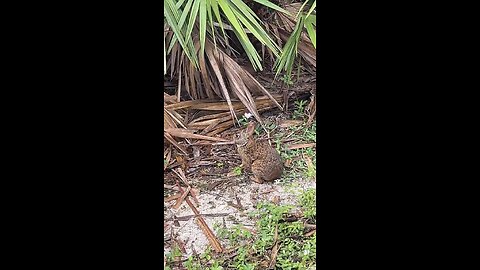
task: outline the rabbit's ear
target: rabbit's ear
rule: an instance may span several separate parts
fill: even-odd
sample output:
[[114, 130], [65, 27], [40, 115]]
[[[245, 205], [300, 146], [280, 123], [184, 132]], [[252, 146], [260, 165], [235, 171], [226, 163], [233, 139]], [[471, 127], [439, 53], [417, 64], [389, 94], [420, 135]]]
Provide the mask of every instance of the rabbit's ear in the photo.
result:
[[246, 134], [249, 136], [253, 135], [253, 133], [255, 129], [255, 124], [256, 123], [253, 122], [249, 123], [249, 124], [246, 130]]

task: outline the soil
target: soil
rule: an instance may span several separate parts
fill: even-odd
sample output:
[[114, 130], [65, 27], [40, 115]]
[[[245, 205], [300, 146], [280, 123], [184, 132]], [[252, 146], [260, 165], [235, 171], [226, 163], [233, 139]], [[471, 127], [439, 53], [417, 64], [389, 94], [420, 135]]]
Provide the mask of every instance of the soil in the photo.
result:
[[[249, 218], [247, 214], [255, 210], [255, 205], [261, 201], [265, 201], [276, 202], [283, 205], [296, 205], [299, 194], [303, 191], [309, 188], [315, 188], [316, 179], [296, 179], [297, 188], [288, 188], [288, 185], [279, 181], [260, 184], [247, 180], [242, 177], [237, 177], [227, 181], [223, 180], [225, 187], [218, 187], [211, 190], [201, 190], [197, 196], [199, 204], [196, 206], [200, 213], [205, 214], [204, 218], [210, 229], [214, 230], [214, 224], [220, 224], [228, 228], [240, 224], [248, 228], [253, 230], [255, 226], [255, 222]], [[175, 238], [185, 248], [183, 256], [187, 257], [196, 253], [202, 253], [209, 245], [208, 240], [199, 226], [195, 223], [194, 213], [187, 203], [183, 203], [178, 210], [173, 209], [176, 200], [166, 203], [164, 214], [167, 225], [164, 232], [165, 239], [171, 239]], [[169, 252], [171, 246], [167, 244], [164, 249], [165, 252]], [[217, 217], [209, 216], [211, 214], [221, 215]], [[191, 217], [187, 220], [182, 219], [187, 216]], [[222, 243], [222, 247], [226, 247], [226, 243]]]
[[[268, 201], [284, 205], [297, 205], [299, 196], [304, 191], [309, 188], [315, 188], [316, 181], [315, 177], [309, 179], [305, 178], [293, 179], [284, 177], [273, 182], [260, 184], [254, 182], [244, 175], [236, 176], [232, 174], [235, 167], [239, 166], [241, 162], [234, 145], [217, 145], [192, 149], [192, 156], [187, 158], [185, 162], [178, 164], [171, 169], [184, 169], [188, 183], [194, 190], [198, 203], [189, 195], [190, 200], [202, 215], [209, 228], [216, 234], [215, 226], [222, 226], [229, 228], [240, 224], [248, 229], [254, 230], [255, 222], [247, 214], [253, 211], [258, 202]], [[164, 254], [169, 253], [173, 245], [177, 245], [181, 248], [183, 258], [202, 253], [210, 245], [206, 236], [195, 220], [194, 212], [184, 200], [178, 209], [174, 209], [175, 200], [164, 203]], [[165, 183], [168, 191], [165, 195], [167, 198], [178, 191], [173, 190], [177, 183], [183, 183], [177, 175], [169, 169], [165, 173]], [[229, 133], [235, 133], [235, 130], [229, 130], [223, 137], [229, 137]], [[222, 248], [228, 248], [227, 243], [221, 241]], [[285, 171], [284, 176], [289, 172]]]

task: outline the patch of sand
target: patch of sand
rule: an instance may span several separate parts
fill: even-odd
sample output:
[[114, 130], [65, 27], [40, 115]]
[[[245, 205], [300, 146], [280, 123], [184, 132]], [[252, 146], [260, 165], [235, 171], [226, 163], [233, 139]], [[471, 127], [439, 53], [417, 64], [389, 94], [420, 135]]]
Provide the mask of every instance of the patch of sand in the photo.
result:
[[[244, 182], [224, 188], [219, 188], [209, 191], [204, 191], [200, 190], [197, 196], [199, 203], [196, 207], [201, 214], [217, 214], [224, 213], [227, 215], [218, 217], [204, 216], [203, 218], [215, 235], [214, 223], [225, 224], [228, 229], [238, 224], [253, 229], [256, 222], [247, 215], [255, 210], [256, 203], [267, 201], [273, 202], [276, 196], [280, 205], [297, 205], [299, 196], [304, 191], [310, 188], [315, 188], [316, 179], [299, 179], [292, 183], [279, 183], [279, 182], [259, 184], [254, 182]], [[175, 237], [185, 244], [185, 251], [184, 258], [196, 253], [202, 253], [210, 245], [207, 238], [193, 217], [185, 221], [181, 220], [177, 223], [172, 220], [173, 216], [182, 217], [195, 214], [185, 201], [178, 210], [173, 209], [174, 201], [165, 203], [164, 215], [167, 225], [164, 234], [165, 239], [169, 239], [172, 233]], [[245, 210], [241, 211], [228, 203], [237, 204], [236, 196]], [[164, 247], [164, 252], [169, 253], [171, 249], [168, 247]], [[227, 248], [226, 243], [222, 242], [222, 247]]]

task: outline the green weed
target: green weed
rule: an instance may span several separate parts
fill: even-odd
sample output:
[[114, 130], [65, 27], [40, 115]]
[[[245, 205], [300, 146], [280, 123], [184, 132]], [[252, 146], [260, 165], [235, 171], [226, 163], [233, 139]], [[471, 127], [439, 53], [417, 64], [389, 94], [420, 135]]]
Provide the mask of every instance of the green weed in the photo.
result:
[[305, 115], [305, 106], [307, 102], [306, 100], [298, 100], [294, 102], [294, 106], [295, 108], [293, 112], [292, 118], [295, 119], [300, 119], [304, 117]]
[[236, 166], [233, 170], [234, 175], [237, 176], [241, 175], [242, 173], [242, 168], [240, 166]]
[[303, 209], [303, 213], [305, 217], [311, 219], [315, 219], [316, 215], [316, 189], [309, 189], [302, 193], [302, 194], [300, 198], [300, 204]]
[[293, 85], [292, 76], [290, 75], [286, 75], [286, 74], [281, 77], [280, 78], [281, 81], [285, 84], [289, 86]]

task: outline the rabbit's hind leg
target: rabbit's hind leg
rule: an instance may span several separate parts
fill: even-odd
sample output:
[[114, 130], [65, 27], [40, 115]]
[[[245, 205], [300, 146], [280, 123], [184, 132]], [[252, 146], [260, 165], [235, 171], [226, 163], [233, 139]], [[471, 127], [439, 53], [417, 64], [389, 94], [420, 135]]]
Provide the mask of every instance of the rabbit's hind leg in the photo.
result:
[[262, 184], [263, 182], [264, 181], [260, 178], [254, 175], [250, 177], [250, 181], [251, 180], [257, 183]]
[[253, 175], [251, 178], [251, 180], [260, 184], [264, 182], [263, 179], [264, 171], [263, 171], [264, 169], [259, 162], [255, 161], [254, 161], [251, 166], [251, 170], [253, 174]]

